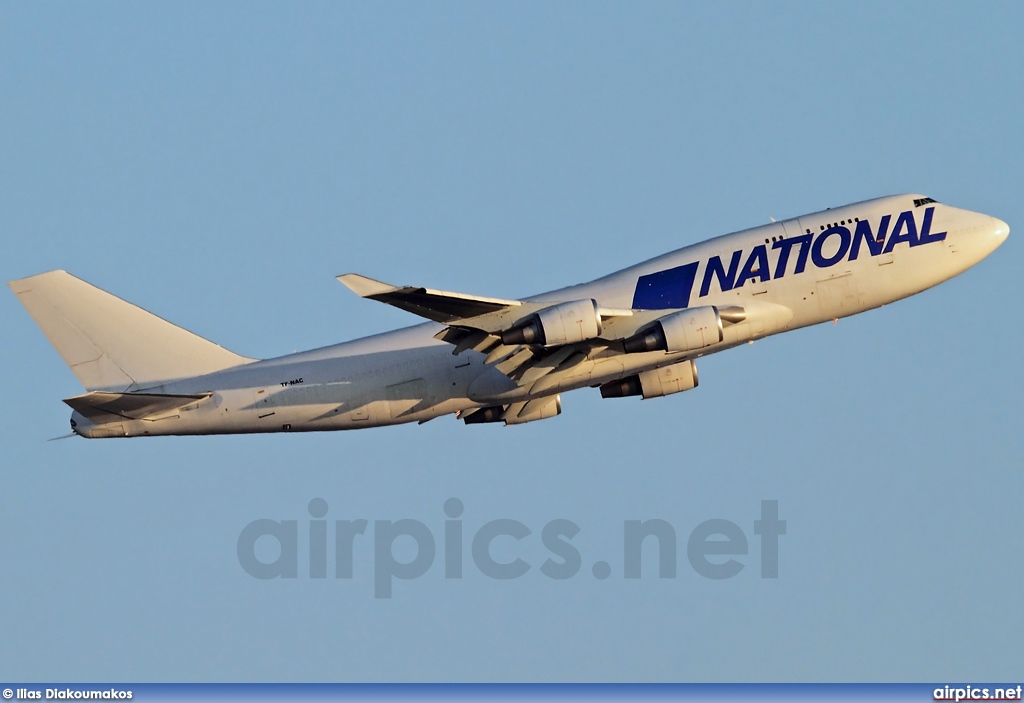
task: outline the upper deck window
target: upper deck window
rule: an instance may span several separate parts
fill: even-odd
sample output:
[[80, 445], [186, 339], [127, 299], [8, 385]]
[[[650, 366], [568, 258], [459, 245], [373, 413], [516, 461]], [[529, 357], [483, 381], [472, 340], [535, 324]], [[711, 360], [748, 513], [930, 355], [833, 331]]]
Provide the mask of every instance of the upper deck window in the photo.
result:
[[924, 198], [914, 199], [914, 206], [917, 207], [932, 203], [937, 203], [937, 201], [931, 198]]

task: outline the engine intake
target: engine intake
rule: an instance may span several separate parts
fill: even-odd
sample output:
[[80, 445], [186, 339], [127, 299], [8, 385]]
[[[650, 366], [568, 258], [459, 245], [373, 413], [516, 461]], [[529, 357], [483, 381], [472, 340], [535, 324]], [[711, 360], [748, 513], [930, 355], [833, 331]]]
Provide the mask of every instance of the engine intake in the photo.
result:
[[505, 408], [501, 405], [489, 406], [480, 408], [470, 414], [463, 417], [465, 424], [477, 424], [499, 422], [504, 419]]
[[699, 350], [720, 342], [724, 339], [722, 320], [717, 307], [711, 305], [679, 311], [661, 318], [643, 330], [623, 341], [626, 353], [637, 353], [661, 350], [670, 353], [674, 353]]
[[597, 337], [602, 333], [601, 321], [596, 300], [587, 299], [558, 304], [542, 310], [531, 316], [527, 320], [502, 333], [502, 343], [506, 345], [527, 344], [536, 344], [547, 346], [570, 344]]
[[602, 398], [612, 398], [636, 396], [643, 394], [638, 374], [608, 382], [600, 386], [600, 390]]

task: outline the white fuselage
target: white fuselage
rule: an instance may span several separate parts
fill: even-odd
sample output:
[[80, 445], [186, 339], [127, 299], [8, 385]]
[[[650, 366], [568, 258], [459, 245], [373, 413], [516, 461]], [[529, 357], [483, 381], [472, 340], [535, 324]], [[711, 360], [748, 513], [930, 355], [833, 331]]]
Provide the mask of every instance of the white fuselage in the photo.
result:
[[[996, 218], [929, 201], [918, 195], [899, 195], [867, 201], [725, 235], [660, 256], [594, 281], [533, 297], [531, 301], [562, 301], [592, 298], [605, 309], [635, 309], [740, 306], [751, 313], [745, 321], [725, 327], [722, 341], [697, 353], [670, 354], [661, 351], [627, 354], [596, 350], [568, 373], [541, 388], [516, 384], [486, 362], [484, 354], [470, 350], [453, 356], [453, 346], [434, 337], [445, 325], [431, 322], [332, 346], [248, 364], [212, 374], [172, 382], [146, 390], [153, 393], [214, 395], [161, 419], [122, 421], [119, 436], [238, 433], [351, 429], [419, 421], [480, 407], [514, 402], [603, 383], [735, 346], [744, 342], [862, 312], [919, 293], [970, 268], [996, 249], [1008, 235], [1008, 226]], [[75, 413], [77, 433], [90, 436], [92, 423]]]

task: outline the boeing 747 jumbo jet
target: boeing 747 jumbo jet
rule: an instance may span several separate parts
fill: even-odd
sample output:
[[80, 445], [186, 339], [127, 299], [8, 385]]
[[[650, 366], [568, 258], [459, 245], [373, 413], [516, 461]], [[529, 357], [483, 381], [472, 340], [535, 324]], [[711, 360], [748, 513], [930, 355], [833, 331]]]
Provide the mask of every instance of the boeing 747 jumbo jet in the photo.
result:
[[395, 286], [352, 273], [337, 278], [357, 295], [401, 308], [431, 322], [362, 339], [267, 360], [242, 357], [59, 270], [11, 282], [10, 286], [88, 392], [64, 400], [72, 409], [73, 433], [90, 438], [355, 429], [429, 420], [450, 413], [470, 424], [498, 422], [513, 426], [561, 414], [560, 393], [587, 386], [599, 388], [604, 399], [631, 396], [654, 398], [693, 389], [698, 383], [695, 359], [767, 336], [863, 312], [928, 289], [972, 267], [994, 251], [1008, 236], [1009, 226], [999, 219], [946, 205], [920, 195], [896, 195], [852, 204], [714, 238], [658, 257], [593, 281], [520, 300], [495, 299], [412, 286]]

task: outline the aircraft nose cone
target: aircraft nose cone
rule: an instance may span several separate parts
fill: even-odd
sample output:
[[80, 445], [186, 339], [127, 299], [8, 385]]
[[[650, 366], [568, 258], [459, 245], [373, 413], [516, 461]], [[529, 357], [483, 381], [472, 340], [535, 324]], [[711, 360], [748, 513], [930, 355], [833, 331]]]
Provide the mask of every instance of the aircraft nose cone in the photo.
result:
[[993, 218], [994, 229], [993, 234], [997, 242], [996, 246], [1000, 245], [1007, 239], [1009, 232], [1009, 227], [1007, 223], [997, 218]]

